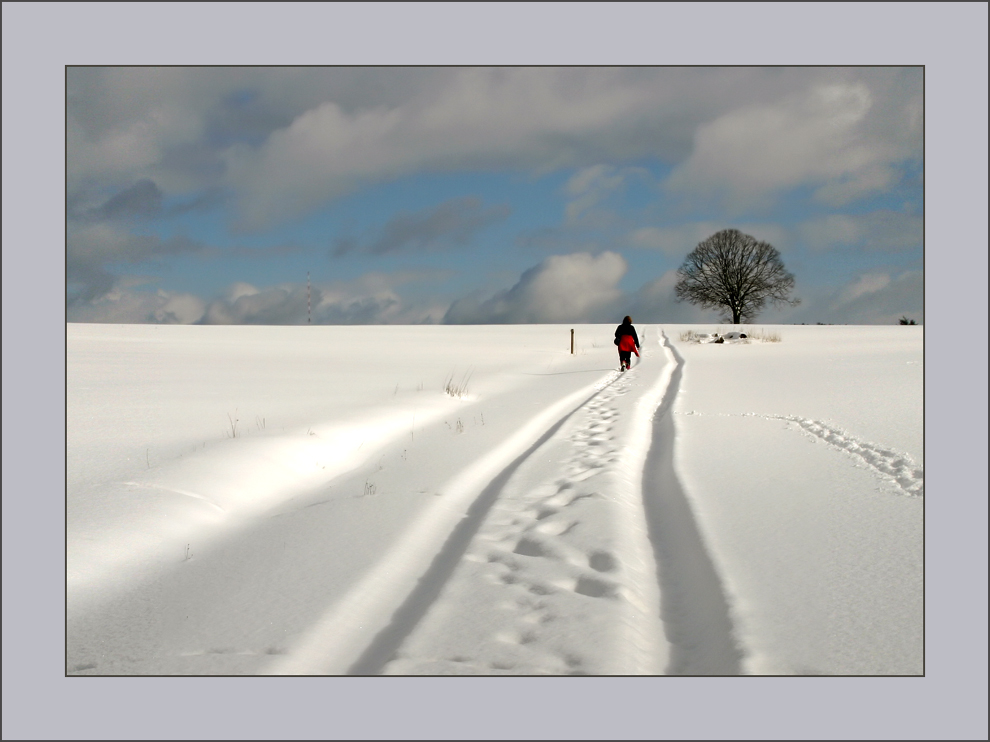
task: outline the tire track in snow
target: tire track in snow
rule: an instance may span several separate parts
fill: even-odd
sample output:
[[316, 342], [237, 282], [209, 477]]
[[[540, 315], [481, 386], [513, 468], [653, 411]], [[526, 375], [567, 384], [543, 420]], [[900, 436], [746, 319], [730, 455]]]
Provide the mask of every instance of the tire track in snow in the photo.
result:
[[664, 336], [663, 345], [675, 367], [665, 395], [653, 418], [652, 443], [645, 467], [643, 485], [643, 501], [648, 528], [656, 559], [661, 598], [661, 614], [671, 649], [667, 675], [740, 675], [743, 654], [734, 638], [730, 610], [719, 577], [694, 518], [690, 505], [677, 477], [674, 465], [675, 430], [671, 413], [679, 388], [684, 361]]
[[481, 519], [500, 490], [500, 485], [578, 409], [619, 376], [613, 372], [603, 379], [560, 400], [536, 416], [488, 454], [458, 474], [442, 488], [445, 496], [420, 516], [359, 584], [330, 609], [284, 657], [275, 661], [266, 671], [271, 674], [372, 674], [389, 648], [402, 641], [432, 602], [450, 572], [460, 560], [464, 545], [469, 542]]
[[511, 476], [499, 484], [487, 518], [478, 528], [437, 604], [397, 650], [397, 657], [379, 656], [386, 664], [363, 666], [361, 670], [400, 674], [659, 674], [667, 655], [657, 611], [659, 597], [653, 575], [655, 569], [639, 504], [641, 485], [629, 470], [642, 471], [648, 444], [629, 440], [641, 421], [648, 438], [650, 418], [670, 377], [661, 371], [658, 384], [636, 395], [641, 406], [638, 414], [622, 416], [622, 398], [653, 377], [638, 380], [635, 371], [623, 376], [582, 405], [559, 431], [534, 448]]
[[[891, 483], [900, 494], [909, 497], [922, 497], [924, 493], [924, 469], [916, 464], [910, 456], [868, 441], [857, 438], [841, 428], [834, 427], [824, 422], [792, 415], [779, 415], [752, 413], [744, 413], [737, 415], [717, 415], [724, 416], [755, 417], [772, 420], [779, 420], [795, 424], [797, 428], [814, 441], [822, 441], [831, 448], [848, 455], [864, 465], [880, 478]], [[690, 411], [681, 414], [696, 416], [704, 414]]]
[[556, 434], [559, 430], [586, 402], [560, 419], [537, 440], [532, 446], [513, 461], [494, 478], [474, 501], [441, 548], [411, 594], [393, 615], [390, 623], [376, 635], [368, 647], [345, 674], [351, 675], [379, 675], [403, 642], [418, 625], [435, 602], [464, 556], [482, 523], [509, 480], [519, 467]]

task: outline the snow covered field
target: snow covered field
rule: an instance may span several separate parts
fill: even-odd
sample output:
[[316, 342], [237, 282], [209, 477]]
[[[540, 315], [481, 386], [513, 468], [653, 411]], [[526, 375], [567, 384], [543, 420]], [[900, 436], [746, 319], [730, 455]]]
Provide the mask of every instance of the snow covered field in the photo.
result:
[[74, 675], [207, 674], [780, 674], [917, 675], [923, 673], [923, 327], [755, 326], [756, 337], [716, 344], [695, 339], [715, 326], [639, 325], [644, 354], [631, 371], [619, 374], [611, 326], [575, 325], [575, 354], [570, 354], [570, 326], [215, 327], [69, 324], [67, 328], [67, 672]]

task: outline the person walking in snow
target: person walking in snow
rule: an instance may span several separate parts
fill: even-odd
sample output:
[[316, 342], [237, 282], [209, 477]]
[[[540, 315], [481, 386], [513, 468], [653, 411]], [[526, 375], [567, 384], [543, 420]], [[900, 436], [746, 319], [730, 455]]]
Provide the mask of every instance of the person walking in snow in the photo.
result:
[[634, 327], [630, 316], [625, 316], [621, 325], [616, 328], [615, 335], [615, 343], [618, 347], [618, 351], [620, 360], [620, 371], [624, 371], [630, 368], [631, 358], [631, 353], [635, 352], [638, 358], [640, 344], [637, 333]]

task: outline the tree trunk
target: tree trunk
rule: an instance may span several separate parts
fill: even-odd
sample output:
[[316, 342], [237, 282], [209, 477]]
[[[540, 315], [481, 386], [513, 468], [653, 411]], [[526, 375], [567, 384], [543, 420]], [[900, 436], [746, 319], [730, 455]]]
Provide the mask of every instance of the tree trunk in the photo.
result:
[[733, 317], [732, 324], [736, 325], [740, 324], [740, 319], [741, 319], [739, 310], [733, 309], [732, 312]]

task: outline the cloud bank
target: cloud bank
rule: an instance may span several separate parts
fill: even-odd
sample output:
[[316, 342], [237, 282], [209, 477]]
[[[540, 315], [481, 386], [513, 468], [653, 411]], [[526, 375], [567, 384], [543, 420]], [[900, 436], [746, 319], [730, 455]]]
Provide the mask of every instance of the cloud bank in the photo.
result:
[[822, 84], [767, 105], [749, 105], [731, 111], [697, 128], [692, 155], [676, 167], [667, 183], [669, 192], [720, 196], [736, 209], [746, 208], [784, 190], [802, 186], [813, 187], [815, 197], [830, 204], [844, 204], [856, 198], [884, 189], [898, 177], [895, 164], [917, 155], [922, 128], [920, 113], [920, 93], [901, 102], [899, 110], [882, 109], [870, 119], [878, 100], [863, 80]]
[[561, 322], [585, 322], [608, 321], [611, 307], [623, 294], [617, 287], [628, 267], [624, 258], [617, 253], [605, 252], [598, 256], [585, 253], [550, 256], [538, 265], [524, 272], [515, 285], [484, 301], [469, 297], [455, 301], [444, 315], [443, 322], [450, 324], [552, 323]]
[[[313, 321], [352, 322], [434, 321], [465, 322], [589, 321], [633, 310], [648, 317], [696, 317], [691, 308], [670, 303], [669, 270], [702, 239], [729, 225], [766, 240], [815, 275], [888, 275], [886, 287], [832, 288], [827, 311], [851, 317], [895, 288], [921, 248], [922, 71], [918, 68], [206, 68], [72, 67], [67, 72], [67, 316], [130, 317], [134, 321], [305, 322], [297, 273], [310, 268], [305, 253], [345, 257], [369, 276], [384, 265], [430, 265], [430, 253], [459, 249], [457, 286], [443, 285], [444, 295], [410, 302], [408, 289], [321, 283]], [[438, 188], [434, 207], [388, 213], [354, 235], [341, 224], [352, 215], [380, 214], [379, 193], [394, 199], [403, 186]], [[222, 289], [258, 272], [237, 260], [270, 259], [270, 285], [234, 297]], [[632, 251], [659, 276], [635, 291], [619, 290]], [[468, 293], [508, 265], [520, 280], [492, 297]], [[498, 253], [480, 238], [495, 228], [518, 251]], [[208, 279], [214, 284], [197, 299], [187, 289]], [[557, 253], [536, 266], [526, 250]], [[849, 268], [822, 267], [833, 255]], [[149, 284], [168, 280], [168, 289], [151, 293]], [[866, 291], [848, 302], [841, 291]], [[345, 209], [334, 202], [353, 193]]]
[[242, 228], [257, 229], [303, 214], [353, 190], [420, 171], [443, 172], [506, 168], [537, 172], [651, 158], [677, 165], [669, 186], [673, 192], [698, 193], [727, 188], [736, 199], [808, 182], [824, 200], [843, 201], [890, 181], [899, 162], [918, 156], [921, 131], [920, 73], [912, 70], [881, 69], [733, 68], [540, 68], [287, 69], [71, 68], [68, 77], [68, 174], [70, 195], [102, 203], [107, 195], [97, 184], [123, 188], [147, 177], [170, 195], [219, 185], [232, 193]]

